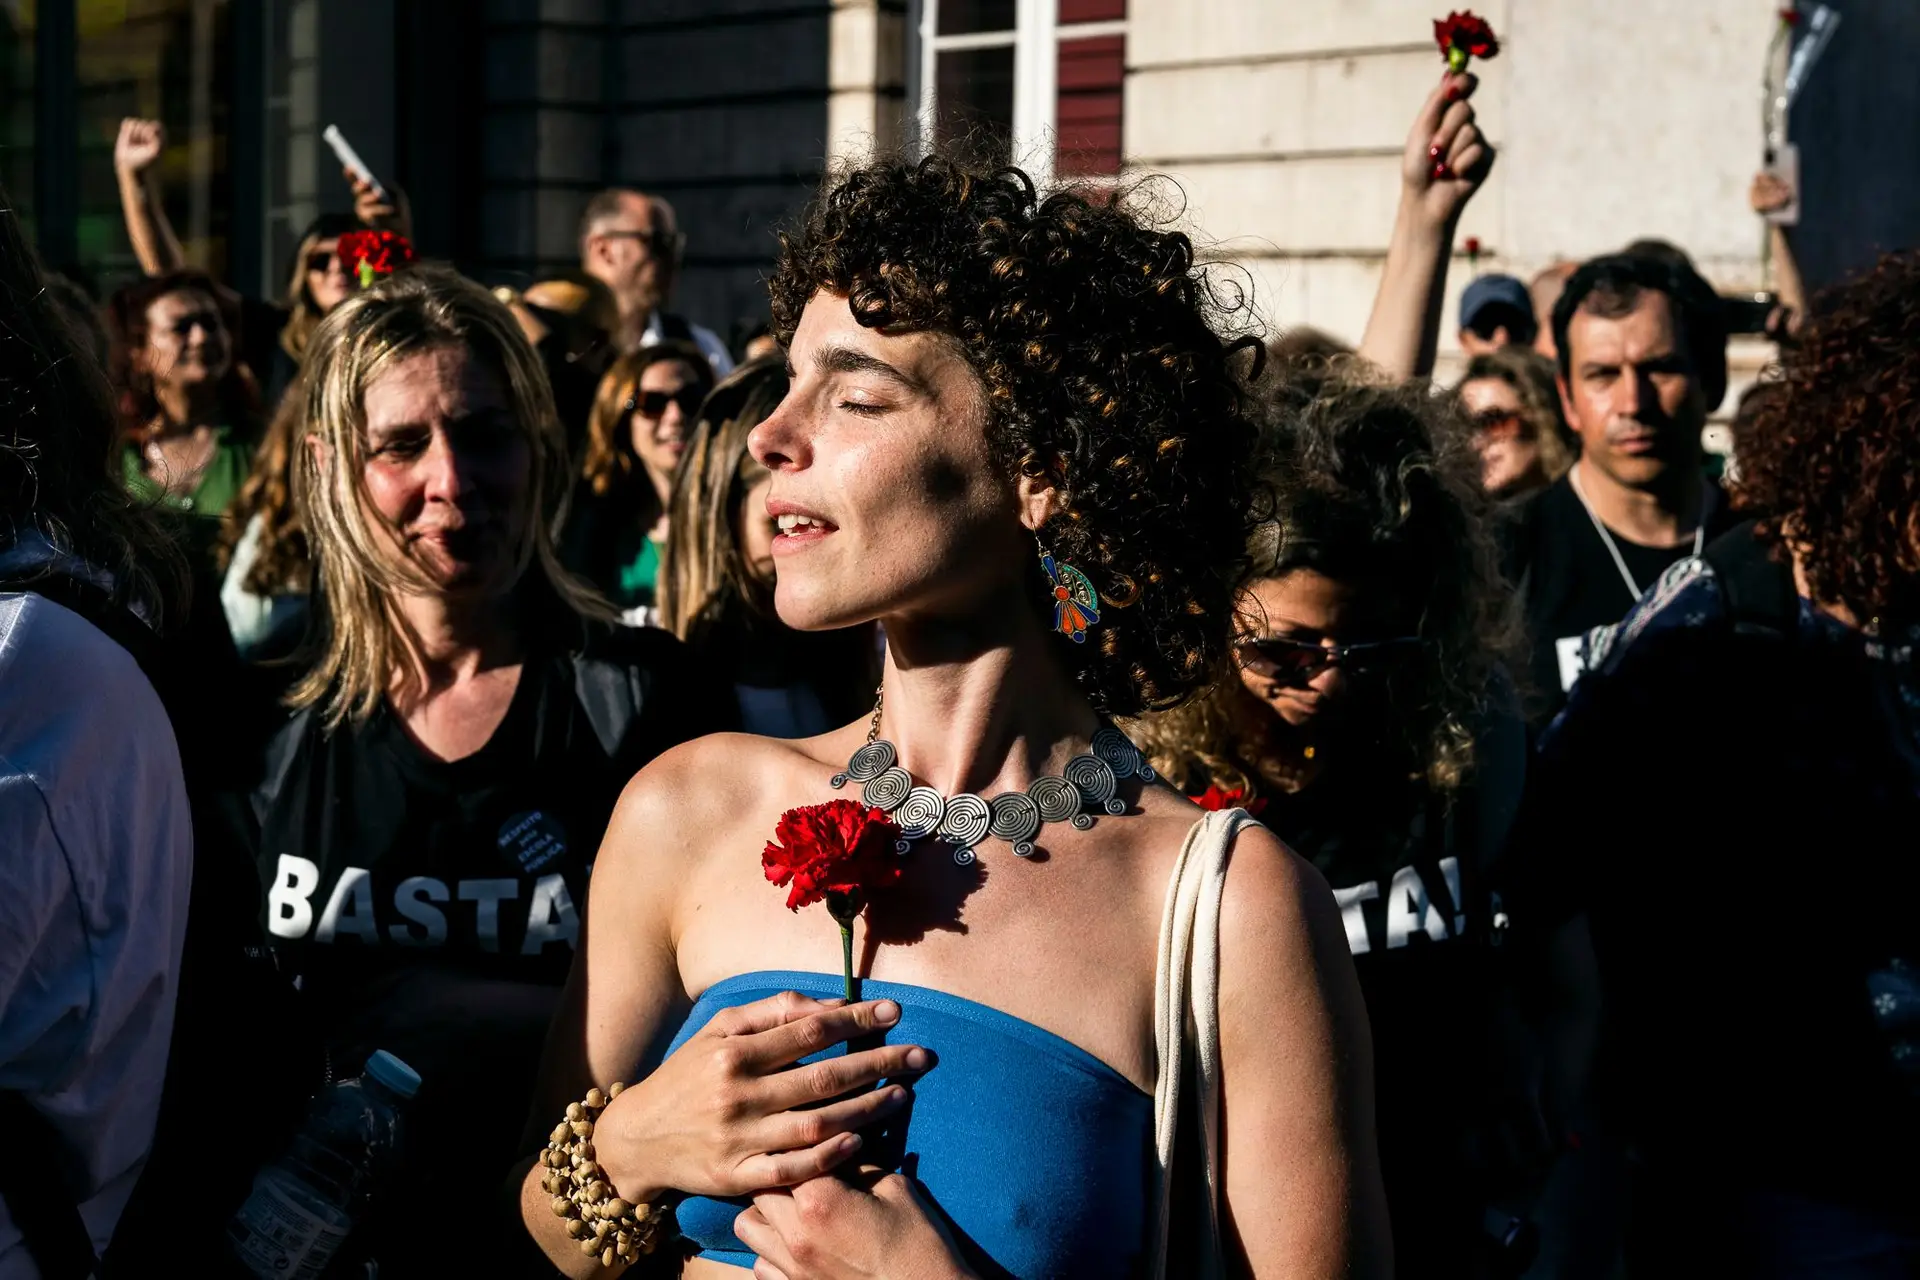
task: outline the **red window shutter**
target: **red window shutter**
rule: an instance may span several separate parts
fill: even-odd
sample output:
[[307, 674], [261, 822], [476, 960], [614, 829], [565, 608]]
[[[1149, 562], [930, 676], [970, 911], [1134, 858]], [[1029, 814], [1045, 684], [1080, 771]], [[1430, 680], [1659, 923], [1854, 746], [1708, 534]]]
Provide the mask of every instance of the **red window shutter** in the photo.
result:
[[1123, 20], [1126, 16], [1126, 0], [1058, 0], [1057, 21], [1061, 25], [1084, 22]]
[[[1114, 35], [1075, 39], [1063, 37], [1058, 43], [1056, 121], [1057, 141], [1056, 172], [1063, 175], [1103, 175], [1121, 172], [1125, 36]], [[1061, 0], [1062, 21], [1069, 10], [1115, 8], [1102, 0]], [[1124, 0], [1118, 0], [1119, 13], [1124, 16]]]

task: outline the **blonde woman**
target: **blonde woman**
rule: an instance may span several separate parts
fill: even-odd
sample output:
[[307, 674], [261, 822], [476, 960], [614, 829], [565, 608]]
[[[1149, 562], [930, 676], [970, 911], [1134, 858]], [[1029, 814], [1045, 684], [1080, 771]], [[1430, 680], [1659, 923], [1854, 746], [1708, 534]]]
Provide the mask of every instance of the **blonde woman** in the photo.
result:
[[298, 449], [294, 491], [321, 585], [305, 672], [289, 695], [293, 714], [268, 747], [264, 779], [252, 797], [270, 935], [308, 994], [337, 1070], [352, 1072], [377, 1047], [397, 1052], [423, 1075], [407, 1147], [421, 1163], [394, 1183], [394, 1203], [378, 1206], [367, 1239], [395, 1275], [433, 1274], [440, 1241], [418, 1229], [417, 1194], [429, 1181], [450, 1204], [483, 1203], [509, 1159], [540, 1040], [578, 941], [588, 865], [623, 784], [653, 754], [710, 726], [679, 643], [665, 633], [611, 628], [605, 604], [557, 566], [548, 530], [567, 481], [557, 422], [539, 364], [507, 310], [482, 288], [439, 268], [419, 268], [351, 296], [314, 331], [305, 372], [305, 436]]
[[784, 738], [813, 736], [857, 716], [870, 702], [879, 673], [875, 629], [867, 625], [816, 633], [797, 631], [781, 623], [774, 608], [774, 545], [778, 524], [765, 508], [773, 476], [748, 449], [751, 431], [774, 411], [791, 387], [782, 359], [763, 359], [738, 367], [708, 395], [678, 471], [669, 507], [667, 544], [660, 583], [661, 624], [702, 654], [730, 683], [745, 731]]
[[563, 562], [607, 597], [632, 623], [654, 622], [661, 562], [668, 535], [667, 509], [677, 469], [706, 395], [714, 385], [713, 369], [696, 345], [665, 340], [618, 358], [602, 378], [591, 410], [580, 477], [562, 541]]

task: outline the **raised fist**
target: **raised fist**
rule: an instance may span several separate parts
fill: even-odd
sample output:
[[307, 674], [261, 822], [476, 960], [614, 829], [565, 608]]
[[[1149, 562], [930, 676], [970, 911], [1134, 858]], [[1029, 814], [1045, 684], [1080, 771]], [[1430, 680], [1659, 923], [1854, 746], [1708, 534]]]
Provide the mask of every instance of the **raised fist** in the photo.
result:
[[122, 120], [113, 153], [115, 171], [132, 176], [141, 176], [158, 160], [165, 147], [165, 131], [159, 121], [129, 117]]

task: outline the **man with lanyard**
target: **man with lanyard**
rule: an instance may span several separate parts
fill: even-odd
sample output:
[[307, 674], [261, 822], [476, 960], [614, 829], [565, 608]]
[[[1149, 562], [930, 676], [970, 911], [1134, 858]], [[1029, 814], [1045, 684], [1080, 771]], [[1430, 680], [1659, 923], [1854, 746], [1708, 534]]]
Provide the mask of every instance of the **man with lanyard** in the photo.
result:
[[711, 331], [665, 309], [671, 301], [686, 238], [677, 228], [673, 208], [664, 199], [629, 189], [613, 188], [595, 194], [582, 214], [579, 237], [582, 271], [606, 284], [618, 303], [621, 331], [614, 336], [619, 350], [629, 351], [670, 339], [695, 343], [707, 357], [717, 378], [732, 370], [732, 359], [724, 343]]
[[1725, 495], [1701, 471], [1701, 434], [1707, 415], [1724, 396], [1727, 381], [1724, 332], [1713, 289], [1683, 262], [1622, 253], [1591, 260], [1573, 273], [1552, 315], [1563, 408], [1582, 443], [1581, 458], [1566, 475], [1516, 508], [1501, 532], [1507, 575], [1520, 592], [1529, 648], [1530, 718], [1538, 726], [1549, 722], [1589, 663], [1591, 631], [1618, 622], [1672, 564], [1694, 555], [1731, 524]]

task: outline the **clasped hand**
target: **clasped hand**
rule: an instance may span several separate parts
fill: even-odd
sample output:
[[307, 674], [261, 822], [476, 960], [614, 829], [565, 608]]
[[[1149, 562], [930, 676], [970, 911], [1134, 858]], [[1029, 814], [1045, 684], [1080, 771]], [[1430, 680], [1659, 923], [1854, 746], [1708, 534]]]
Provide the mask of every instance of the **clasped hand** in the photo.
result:
[[882, 1079], [929, 1069], [934, 1055], [918, 1045], [890, 1044], [795, 1066], [803, 1058], [896, 1024], [901, 1013], [896, 1003], [819, 1001], [791, 992], [720, 1012], [642, 1082], [622, 1092], [605, 1110], [595, 1130], [596, 1158], [616, 1189], [631, 1202], [650, 1202], [669, 1188], [689, 1194], [725, 1198], [794, 1186], [832, 1171], [861, 1150], [859, 1131], [898, 1111], [910, 1098], [906, 1087], [866, 1088]]

